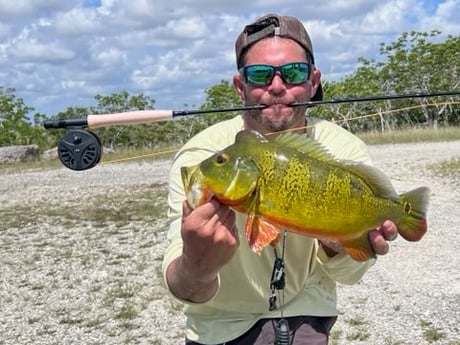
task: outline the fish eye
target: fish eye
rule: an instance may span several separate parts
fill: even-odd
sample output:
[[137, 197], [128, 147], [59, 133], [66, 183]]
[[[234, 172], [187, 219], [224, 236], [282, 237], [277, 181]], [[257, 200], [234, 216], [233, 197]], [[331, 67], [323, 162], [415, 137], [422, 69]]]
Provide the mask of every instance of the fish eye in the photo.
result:
[[215, 160], [218, 165], [219, 163], [219, 165], [223, 164], [227, 162], [229, 158], [229, 155], [225, 153], [222, 153], [217, 155]]

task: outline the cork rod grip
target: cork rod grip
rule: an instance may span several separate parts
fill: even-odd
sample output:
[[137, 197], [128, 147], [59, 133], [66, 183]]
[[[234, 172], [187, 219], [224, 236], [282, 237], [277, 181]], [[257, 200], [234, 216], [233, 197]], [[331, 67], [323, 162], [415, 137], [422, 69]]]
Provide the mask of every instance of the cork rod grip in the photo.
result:
[[88, 128], [91, 129], [104, 127], [114, 125], [124, 125], [146, 123], [160, 121], [171, 120], [173, 117], [173, 110], [142, 110], [140, 111], [134, 111], [110, 114], [106, 114], [88, 115], [87, 120]]

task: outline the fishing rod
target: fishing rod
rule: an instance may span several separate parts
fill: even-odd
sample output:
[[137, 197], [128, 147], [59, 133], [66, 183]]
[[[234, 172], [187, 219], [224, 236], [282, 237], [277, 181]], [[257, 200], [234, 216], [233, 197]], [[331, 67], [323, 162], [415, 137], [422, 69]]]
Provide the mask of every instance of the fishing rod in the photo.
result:
[[[259, 104], [257, 105], [240, 106], [228, 108], [173, 111], [175, 110], [146, 110], [132, 111], [109, 114], [97, 114], [87, 115], [87, 118], [73, 119], [62, 119], [48, 120], [44, 122], [45, 129], [71, 128], [85, 128], [92, 129], [115, 125], [122, 125], [146, 123], [171, 120], [175, 118], [194, 115], [198, 115], [210, 113], [216, 113], [251, 110], [260, 110], [268, 107], [267, 105]], [[419, 93], [392, 95], [373, 96], [315, 101], [297, 102], [288, 105], [293, 107], [302, 106], [312, 107], [318, 105], [351, 103], [413, 98], [421, 98], [460, 95], [460, 91], [444, 91], [446, 92], [424, 93]]]
[[[261, 110], [268, 107], [268, 105], [260, 104], [250, 105], [227, 108], [211, 109], [189, 110], [147, 110], [131, 111], [107, 114], [89, 114], [86, 118], [70, 119], [60, 119], [46, 120], [43, 125], [45, 129], [59, 129], [65, 128], [69, 130], [61, 139], [58, 145], [58, 157], [63, 165], [72, 170], [86, 170], [91, 168], [99, 163], [102, 155], [102, 145], [100, 139], [90, 130], [93, 129], [116, 125], [129, 125], [163, 121], [167, 121], [182, 117], [212, 113], [231, 112], [253, 110]], [[423, 98], [460, 95], [460, 91], [442, 91], [442, 92], [383, 95], [313, 101], [297, 102], [288, 105], [292, 107], [304, 106], [309, 108], [319, 105], [352, 103], [414, 98]]]

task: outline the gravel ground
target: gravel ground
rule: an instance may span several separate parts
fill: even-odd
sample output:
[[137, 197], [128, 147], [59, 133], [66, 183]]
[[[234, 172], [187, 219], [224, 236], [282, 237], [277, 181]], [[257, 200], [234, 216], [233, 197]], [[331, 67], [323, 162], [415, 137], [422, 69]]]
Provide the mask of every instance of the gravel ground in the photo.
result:
[[[166, 245], [164, 207], [169, 160], [137, 163], [101, 164], [90, 171], [76, 172], [62, 168], [55, 170], [31, 170], [14, 173], [0, 173], [0, 344], [183, 344], [181, 306], [168, 295], [162, 282], [160, 270], [162, 253]], [[339, 319], [334, 329], [331, 344], [373, 344], [394, 345], [437, 344], [460, 345], [460, 231], [460, 173], [451, 178], [442, 178], [427, 170], [427, 165], [460, 156], [460, 141], [435, 143], [386, 145], [369, 147], [375, 163], [390, 177], [398, 191], [403, 192], [422, 185], [431, 187], [432, 194], [429, 215], [429, 230], [422, 242], [412, 243], [399, 239], [392, 243], [390, 254], [380, 258], [361, 282], [355, 286], [339, 286]], [[126, 216], [129, 212], [137, 216]]]

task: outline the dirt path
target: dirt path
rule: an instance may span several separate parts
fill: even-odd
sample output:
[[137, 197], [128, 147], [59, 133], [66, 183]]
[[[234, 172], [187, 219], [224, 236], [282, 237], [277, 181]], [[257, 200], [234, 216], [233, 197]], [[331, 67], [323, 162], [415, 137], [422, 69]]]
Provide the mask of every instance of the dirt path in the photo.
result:
[[[164, 211], [166, 184], [169, 161], [150, 163], [133, 163], [102, 165], [86, 172], [75, 172], [65, 169], [26, 172], [0, 175], [0, 332], [0, 344], [183, 344], [182, 319], [179, 305], [165, 291], [160, 272], [161, 256], [166, 244]], [[422, 185], [430, 186], [432, 193], [429, 215], [429, 230], [422, 242], [410, 243], [400, 239], [392, 243], [391, 254], [381, 258], [358, 285], [339, 287], [339, 308], [341, 312], [331, 344], [371, 344], [394, 345], [437, 344], [460, 345], [460, 182], [452, 178], [441, 178], [428, 171], [426, 165], [460, 156], [460, 141], [439, 143], [371, 146], [370, 150], [376, 165], [390, 177], [398, 191], [403, 192]], [[130, 212], [139, 216], [125, 217]]]

